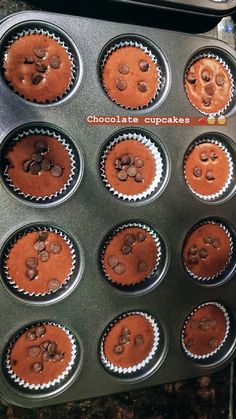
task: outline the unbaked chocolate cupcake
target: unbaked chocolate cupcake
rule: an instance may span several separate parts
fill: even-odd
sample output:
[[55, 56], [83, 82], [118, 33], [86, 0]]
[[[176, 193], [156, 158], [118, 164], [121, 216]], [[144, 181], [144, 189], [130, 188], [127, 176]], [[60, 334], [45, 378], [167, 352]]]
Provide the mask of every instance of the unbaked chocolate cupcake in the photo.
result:
[[201, 362], [205, 360], [213, 362], [216, 354], [222, 349], [228, 338], [230, 330], [230, 322], [228, 312], [222, 304], [215, 302], [207, 302], [195, 308], [188, 316], [184, 324], [182, 332], [182, 346], [187, 356], [197, 362]]
[[[70, 191], [76, 181], [76, 172], [79, 170], [76, 167], [76, 159], [78, 160], [75, 149], [72, 150], [71, 144], [59, 134], [49, 129], [40, 129], [36, 128], [19, 132], [13, 139], [8, 141], [3, 151], [3, 160], [5, 169], [2, 175], [10, 190], [26, 200], [36, 203], [47, 203], [57, 201]], [[79, 162], [77, 162], [77, 166], [79, 166]]]
[[130, 377], [144, 373], [149, 367], [152, 362], [153, 362], [159, 348], [160, 340], [160, 335], [159, 328], [155, 319], [150, 315], [146, 313], [137, 311], [132, 311], [119, 316], [111, 322], [105, 330], [102, 337], [99, 350], [101, 362], [107, 371], [121, 376]]
[[3, 68], [3, 76], [11, 88], [19, 95], [25, 99], [34, 102], [42, 104], [55, 102], [59, 100], [69, 92], [74, 81], [75, 66], [72, 55], [64, 41], [53, 33], [47, 30], [32, 28], [18, 33], [9, 41], [4, 53]]
[[143, 134], [135, 133], [122, 133], [111, 140], [105, 147], [102, 153], [100, 167], [102, 179], [107, 189], [115, 196], [123, 200], [134, 201], [145, 199], [157, 192], [161, 185], [165, 175], [165, 157], [162, 149], [155, 144], [153, 140]]
[[13, 288], [18, 293], [29, 297], [41, 298], [55, 293], [66, 285], [71, 278], [75, 268], [76, 260], [76, 255], [73, 243], [67, 235], [58, 229], [51, 227], [37, 227], [35, 226], [24, 230], [13, 238], [7, 248], [3, 258], [5, 280], [9, 288]]
[[140, 42], [127, 39], [113, 45], [110, 49], [105, 52], [101, 66], [101, 79], [104, 89], [111, 100], [122, 107], [129, 109], [141, 109], [152, 104], [158, 95], [161, 87], [162, 81], [161, 69], [157, 59], [152, 51], [148, 47]]
[[230, 68], [223, 58], [211, 52], [208, 52], [196, 55], [188, 65], [185, 74], [185, 90], [188, 98], [192, 105], [200, 112], [206, 115], [219, 115], [226, 112], [231, 104], [234, 93], [234, 80]]
[[65, 327], [56, 323], [46, 322], [41, 322], [28, 327], [24, 328], [13, 337], [7, 346], [5, 358], [5, 367], [7, 377], [11, 384], [25, 391], [37, 392], [43, 392], [48, 390], [52, 390], [65, 383], [67, 379], [71, 375], [76, 364], [79, 356], [77, 343], [72, 333]]

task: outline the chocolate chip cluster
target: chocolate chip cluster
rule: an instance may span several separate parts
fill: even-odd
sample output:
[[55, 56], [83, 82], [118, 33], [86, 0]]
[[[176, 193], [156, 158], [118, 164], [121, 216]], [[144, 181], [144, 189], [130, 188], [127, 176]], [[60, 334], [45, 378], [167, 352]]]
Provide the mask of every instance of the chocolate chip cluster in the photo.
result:
[[[51, 340], [46, 340], [39, 345], [35, 345], [28, 347], [27, 352], [30, 357], [33, 358], [41, 357], [41, 361], [33, 362], [31, 366], [32, 371], [36, 373], [40, 373], [44, 368], [44, 363], [49, 361], [56, 362], [61, 361], [64, 357], [64, 353], [59, 351], [58, 350], [56, 342], [50, 341]], [[37, 341], [37, 339], [43, 337], [46, 333], [46, 326], [39, 326], [34, 329], [32, 329], [27, 333], [26, 338], [29, 341]]]
[[46, 154], [47, 154], [49, 150], [48, 146], [46, 142], [42, 140], [38, 140], [35, 144], [35, 152], [31, 155], [31, 159], [28, 159], [23, 162], [23, 170], [32, 174], [37, 175], [42, 171], [49, 172], [50, 172], [52, 176], [56, 177], [60, 177], [63, 172], [63, 170], [60, 165], [54, 164], [49, 160], [46, 158]]
[[[132, 234], [128, 234], [125, 236], [123, 245], [121, 249], [120, 250], [123, 255], [128, 255], [132, 253], [133, 248], [132, 246], [136, 243], [140, 243], [146, 240], [146, 235], [142, 232], [140, 232], [136, 234], [138, 235]], [[124, 273], [126, 269], [124, 264], [120, 262], [119, 263], [119, 258], [115, 255], [111, 255], [108, 259], [108, 263], [109, 265], [113, 270], [116, 274], [120, 275]], [[137, 266], [138, 271], [141, 272], [146, 272], [148, 269], [148, 265], [147, 261], [143, 260], [139, 260]]]
[[[218, 158], [218, 157], [217, 153], [213, 150], [209, 153], [205, 152], [200, 153], [199, 158], [200, 162], [202, 162], [208, 164], [217, 160]], [[205, 176], [206, 180], [210, 181], [214, 181], [216, 178], [215, 174], [214, 174], [213, 170], [207, 170], [205, 174]], [[202, 168], [199, 166], [195, 166], [193, 169], [193, 175], [197, 178], [201, 178], [202, 176]]]
[[204, 244], [205, 242], [206, 247], [202, 247], [199, 249], [197, 245], [193, 245], [189, 248], [188, 253], [188, 257], [187, 261], [189, 265], [192, 265], [199, 264], [199, 260], [206, 260], [209, 254], [207, 247], [211, 247], [216, 250], [220, 248], [221, 244], [219, 238], [218, 238], [211, 235], [210, 236], [206, 236], [203, 238]]
[[[131, 331], [127, 328], [123, 328], [121, 332], [121, 334], [119, 338], [119, 343], [116, 345], [115, 345], [113, 349], [114, 353], [118, 355], [124, 352], [125, 346], [126, 345], [130, 344], [131, 338]], [[137, 335], [134, 339], [134, 344], [137, 346], [142, 346], [144, 343], [144, 337], [141, 335]]]
[[[128, 81], [124, 78], [120, 78], [116, 80], [116, 86], [118, 90], [122, 91], [126, 90], [128, 86]], [[124, 63], [119, 65], [118, 70], [120, 74], [124, 75], [128, 75], [131, 71], [130, 66], [126, 63]], [[144, 60], [140, 60], [138, 64], [138, 68], [141, 72], [145, 72], [149, 71], [150, 67], [149, 63]], [[137, 82], [137, 90], [142, 93], [143, 93], [147, 91], [149, 87], [148, 85], [145, 81], [141, 80]]]
[[33, 53], [35, 54], [31, 55], [28, 55], [24, 57], [23, 63], [27, 65], [31, 65], [34, 69], [35, 70], [31, 77], [31, 81], [33, 85], [37, 85], [42, 82], [44, 78], [43, 74], [47, 73], [49, 67], [55, 70], [60, 68], [61, 64], [61, 60], [59, 56], [53, 56], [49, 58], [49, 66], [41, 61], [45, 58], [47, 53], [45, 48], [39, 46], [34, 48]]
[[[204, 332], [208, 330], [212, 335], [209, 340], [208, 342], [208, 346], [213, 350], [217, 348], [218, 347], [220, 342], [218, 340], [214, 335], [214, 331], [216, 327], [216, 321], [213, 317], [211, 318], [201, 318], [198, 320], [193, 319], [190, 323], [191, 328], [195, 330], [197, 329]], [[195, 344], [193, 337], [186, 342], [186, 346], [188, 350], [189, 349]]]
[[142, 158], [138, 157], [135, 158], [132, 154], [123, 154], [121, 157], [116, 159], [114, 163], [114, 168], [115, 168], [117, 172], [116, 177], [121, 181], [127, 181], [129, 177], [131, 179], [132, 179], [137, 182], [144, 182], [144, 180], [143, 175], [137, 170], [143, 168], [145, 164], [144, 160]]
[[[38, 273], [37, 267], [39, 261], [43, 262], [47, 262], [50, 258], [50, 254], [59, 254], [62, 249], [60, 243], [55, 241], [51, 243], [48, 250], [46, 248], [48, 235], [48, 231], [40, 231], [36, 240], [33, 246], [36, 251], [37, 251], [38, 257], [30, 257], [26, 259], [26, 264], [27, 268], [26, 275], [29, 280], [33, 280], [37, 279]], [[60, 286], [60, 282], [55, 278], [53, 278], [48, 281], [48, 290], [53, 291], [57, 290]]]

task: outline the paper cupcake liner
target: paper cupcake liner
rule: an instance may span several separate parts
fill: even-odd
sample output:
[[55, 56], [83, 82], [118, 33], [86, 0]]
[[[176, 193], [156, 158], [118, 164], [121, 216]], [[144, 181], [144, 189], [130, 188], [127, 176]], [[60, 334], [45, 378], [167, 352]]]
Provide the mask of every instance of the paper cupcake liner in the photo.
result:
[[233, 99], [235, 91], [235, 87], [234, 78], [233, 76], [230, 68], [223, 59], [217, 55], [213, 53], [202, 53], [194, 56], [190, 62], [188, 64], [185, 70], [185, 85], [188, 72], [189, 71], [191, 66], [197, 61], [202, 58], [212, 58], [220, 62], [227, 71], [231, 82], [231, 86], [230, 95], [228, 102], [225, 106], [225, 107], [216, 112], [206, 112], [200, 109], [192, 102], [187, 93], [185, 88], [186, 95], [189, 101], [196, 110], [203, 114], [207, 116], [219, 116], [226, 113]]
[[[213, 201], [221, 197], [225, 194], [231, 183], [233, 178], [234, 168], [233, 161], [231, 155], [227, 149], [225, 145], [224, 145], [219, 141], [213, 138], [201, 138], [203, 139], [197, 141], [190, 147], [185, 156], [184, 163], [184, 174], [185, 180], [187, 185], [194, 195], [195, 195], [201, 199], [208, 201]], [[189, 155], [192, 150], [197, 146], [203, 143], [209, 143], [214, 144], [220, 147], [224, 152], [228, 160], [229, 168], [229, 173], [228, 178], [225, 184], [224, 185], [217, 193], [209, 195], [203, 195], [195, 191], [188, 182], [188, 181], [185, 170], [186, 162]]]
[[[75, 269], [76, 261], [76, 254], [74, 246], [72, 242], [68, 236], [59, 229], [46, 226], [41, 227], [35, 227], [27, 228], [22, 232], [15, 236], [8, 246], [5, 253], [4, 258], [3, 265], [3, 269], [5, 276], [5, 278], [13, 289], [18, 292], [26, 296], [33, 297], [43, 297], [49, 295], [53, 295], [65, 286], [71, 278], [72, 275]], [[45, 231], [52, 232], [57, 234], [64, 239], [71, 251], [72, 263], [71, 269], [68, 275], [61, 284], [56, 290], [42, 293], [28, 292], [24, 288], [20, 288], [14, 280], [14, 279], [10, 277], [9, 273], [8, 264], [8, 260], [10, 252], [15, 243], [23, 237], [32, 232], [36, 232], [38, 231]]]
[[[158, 66], [158, 61], [156, 57], [151, 50], [140, 42], [129, 40], [125, 40], [118, 43], [117, 43], [110, 47], [103, 56], [100, 69], [100, 76], [102, 85], [106, 93], [111, 100], [118, 105], [123, 108], [133, 110], [141, 110], [141, 109], [149, 107], [154, 102], [162, 87], [163, 87], [164, 81], [161, 69], [159, 65]], [[156, 65], [157, 66], [158, 80], [158, 85], [155, 94], [148, 103], [142, 106], [134, 107], [127, 106], [123, 105], [111, 97], [108, 90], [103, 82], [102, 72], [108, 56], [118, 48], [126, 47], [129, 46], [133, 46], [142, 49], [151, 59]]]
[[[144, 312], [140, 311], [134, 311], [126, 313], [120, 315], [110, 323], [104, 332], [102, 338], [100, 346], [100, 357], [101, 361], [104, 366], [109, 372], [128, 376], [129, 374], [133, 374], [137, 372], [141, 372], [142, 369], [147, 366], [150, 362], [155, 356], [157, 352], [159, 346], [160, 340], [160, 331], [155, 319], [150, 315]], [[106, 337], [113, 326], [120, 320], [131, 315], [140, 315], [147, 319], [151, 325], [153, 329], [154, 334], [153, 345], [152, 349], [146, 358], [141, 362], [131, 367], [119, 367], [110, 362], [106, 357], [104, 353], [104, 344]]]
[[200, 277], [195, 274], [189, 269], [185, 263], [184, 262], [184, 266], [189, 275], [195, 279], [199, 281], [206, 282], [214, 280], [220, 277], [225, 271], [229, 265], [233, 255], [234, 247], [233, 241], [232, 238], [230, 231], [226, 228], [226, 226], [219, 222], [216, 222], [211, 220], [209, 221], [205, 221], [198, 224], [192, 229], [188, 235], [188, 236], [193, 232], [199, 227], [203, 225], [209, 224], [213, 224], [217, 225], [222, 228], [228, 237], [230, 242], [230, 252], [228, 261], [221, 271], [210, 277]]
[[74, 154], [72, 150], [66, 140], [61, 137], [61, 135], [49, 129], [39, 128], [32, 128], [34, 129], [24, 130], [17, 134], [11, 141], [14, 146], [14, 142], [18, 141], [28, 136], [33, 135], [44, 135], [45, 137], [49, 136], [54, 138], [62, 144], [68, 152], [71, 164], [71, 172], [69, 177], [66, 183], [60, 190], [53, 194], [38, 197], [30, 194], [26, 194], [20, 190], [20, 188], [15, 187], [9, 174], [7, 173], [9, 165], [6, 166], [4, 173], [4, 178], [10, 188], [17, 194], [32, 202], [46, 202], [59, 197], [64, 194], [71, 185], [74, 180], [75, 176], [76, 168], [76, 162]]
[[[158, 187], [162, 178], [164, 169], [162, 157], [160, 152], [156, 145], [148, 138], [144, 135], [139, 134], [135, 133], [130, 133], [126, 134], [122, 134], [112, 140], [106, 147], [101, 158], [100, 168], [101, 174], [102, 179], [107, 189], [115, 196], [123, 200], [134, 201], [145, 199], [154, 193]], [[109, 152], [115, 144], [127, 139], [132, 140], [138, 141], [147, 147], [151, 153], [155, 161], [156, 169], [155, 176], [150, 186], [144, 192], [134, 195], [129, 195], [116, 191], [108, 181], [105, 171], [105, 161]]]
[[17, 32], [8, 43], [5, 49], [3, 56], [3, 69], [5, 68], [5, 64], [8, 52], [8, 50], [15, 41], [24, 36], [37, 34], [38, 35], [45, 35], [53, 39], [61, 45], [65, 49], [68, 56], [71, 62], [71, 78], [67, 88], [63, 93], [53, 100], [47, 100], [42, 102], [34, 100], [31, 100], [20, 94], [9, 81], [6, 80], [7, 83], [16, 94], [28, 101], [35, 103], [41, 104], [54, 103], [60, 100], [68, 94], [71, 89], [72, 85], [74, 84], [76, 72], [76, 68], [73, 56], [68, 47], [63, 40], [61, 40], [59, 36], [57, 36], [49, 31], [44, 29], [32, 28], [33, 29], [22, 30], [22, 32]]
[[[102, 250], [101, 257], [102, 265], [102, 269], [106, 279], [113, 284], [118, 285], [123, 288], [126, 289], [132, 289], [144, 282], [149, 280], [155, 273], [160, 262], [162, 257], [162, 248], [160, 240], [155, 231], [148, 226], [144, 224], [138, 223], [127, 223], [115, 229], [108, 238], [105, 242]], [[124, 229], [130, 227], [137, 227], [141, 228], [146, 231], [151, 235], [154, 240], [156, 244], [157, 253], [157, 257], [155, 265], [153, 269], [149, 275], [142, 280], [137, 283], [132, 284], [124, 285], [121, 283], [116, 281], [110, 277], [106, 271], [104, 261], [104, 257], [105, 251], [109, 243], [116, 234]]]
[[[218, 353], [225, 343], [229, 335], [230, 327], [230, 321], [228, 313], [224, 306], [219, 303], [215, 302], [209, 302], [202, 304], [195, 308], [189, 315], [185, 321], [182, 332], [181, 340], [182, 346], [186, 355], [192, 359], [196, 361], [208, 360], [211, 357]], [[224, 315], [226, 323], [226, 330], [224, 338], [218, 347], [213, 351], [203, 355], [198, 355], [194, 354], [186, 348], [184, 341], [184, 339], [185, 329], [188, 322], [196, 311], [202, 307], [206, 306], [208, 305], [214, 305], [221, 309]]]
[[[59, 384], [66, 379], [71, 372], [75, 363], [76, 358], [78, 355], [78, 348], [74, 337], [69, 330], [65, 327], [57, 323], [53, 322], [41, 322], [30, 326], [23, 329], [15, 335], [13, 339], [9, 343], [5, 357], [6, 367], [6, 371], [10, 380], [14, 382], [17, 385], [24, 389], [36, 391], [41, 390], [45, 390], [49, 389], [54, 386]], [[72, 347], [71, 354], [71, 358], [69, 363], [64, 372], [55, 379], [43, 384], [31, 384], [22, 379], [15, 374], [11, 366], [11, 362], [10, 358], [11, 350], [14, 344], [19, 337], [26, 331], [33, 327], [41, 326], [42, 325], [52, 325], [57, 327], [64, 331], [67, 335], [70, 340]]]

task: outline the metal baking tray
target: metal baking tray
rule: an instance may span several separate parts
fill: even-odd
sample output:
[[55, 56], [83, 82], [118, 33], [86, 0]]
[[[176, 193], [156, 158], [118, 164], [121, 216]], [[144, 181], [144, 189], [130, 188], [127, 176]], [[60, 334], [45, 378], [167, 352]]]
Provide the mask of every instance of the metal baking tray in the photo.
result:
[[[1, 46], [8, 35], [8, 31], [36, 25], [56, 31], [70, 43], [79, 68], [77, 79], [71, 93], [56, 104], [46, 105], [37, 105], [24, 100], [9, 89], [4, 80], [0, 77], [0, 150], [8, 134], [23, 126], [45, 125], [62, 131], [71, 138], [82, 159], [81, 183], [71, 196], [54, 206], [27, 204], [15, 197], [0, 183], [0, 250], [3, 250], [7, 239], [24, 226], [49, 224], [66, 232], [77, 244], [80, 257], [80, 268], [71, 288], [54, 300], [37, 302], [19, 298], [4, 285], [3, 275], [0, 279], [0, 355], [2, 361], [0, 387], [0, 392], [5, 399], [17, 405], [31, 407], [41, 406], [132, 390], [181, 379], [213, 373], [229, 363], [235, 355], [236, 335], [234, 326], [236, 317], [236, 274], [232, 275], [230, 280], [217, 286], [203, 286], [190, 279], [183, 267], [181, 257], [184, 238], [193, 225], [205, 218], [218, 217], [227, 221], [234, 228], [236, 224], [235, 206], [236, 198], [234, 194], [218, 203], [205, 203], [196, 198], [186, 186], [183, 175], [183, 158], [188, 147], [195, 138], [208, 132], [219, 133], [229, 138], [234, 158], [236, 149], [235, 138], [236, 127], [235, 102], [228, 115], [228, 126], [203, 126], [183, 127], [161, 126], [92, 126], [87, 123], [87, 115], [148, 115], [152, 116], [163, 115], [202, 116], [190, 104], [184, 92], [183, 81], [185, 67], [191, 56], [201, 49], [217, 51], [230, 62], [234, 75], [236, 75], [236, 53], [226, 44], [208, 37], [190, 35], [142, 27], [77, 17], [39, 12], [24, 12], [10, 16], [0, 24]], [[60, 323], [71, 329], [78, 341], [80, 348], [80, 364], [67, 384], [45, 394], [29, 394], [10, 385], [3, 372], [3, 363], [5, 346], [13, 334], [27, 324], [47, 320]], [[101, 151], [108, 138], [122, 129], [130, 131], [141, 130], [158, 139], [166, 150], [167, 160], [167, 172], [166, 183], [159, 195], [138, 203], [119, 201], [105, 188], [99, 172], [99, 166]], [[161, 102], [139, 111], [126, 110], [119, 107], [107, 97], [100, 83], [99, 74], [101, 55], [111, 40], [126, 36], [138, 39], [161, 50], [165, 66], [165, 87]], [[150, 288], [132, 293], [124, 292], [111, 286], [104, 278], [100, 266], [100, 252], [103, 241], [108, 233], [118, 225], [133, 221], [149, 224], [160, 233], [166, 246], [166, 262], [161, 280]], [[162, 329], [163, 344], [158, 367], [150, 373], [135, 379], [124, 379], [113, 376], [104, 369], [99, 359], [98, 347], [102, 332], [111, 320], [123, 312], [136, 310], [146, 311], [156, 317]], [[207, 301], [220, 301], [230, 309], [232, 325], [231, 344], [220, 360], [210, 365], [198, 365], [186, 357], [180, 343], [182, 326], [188, 314], [197, 306]]]

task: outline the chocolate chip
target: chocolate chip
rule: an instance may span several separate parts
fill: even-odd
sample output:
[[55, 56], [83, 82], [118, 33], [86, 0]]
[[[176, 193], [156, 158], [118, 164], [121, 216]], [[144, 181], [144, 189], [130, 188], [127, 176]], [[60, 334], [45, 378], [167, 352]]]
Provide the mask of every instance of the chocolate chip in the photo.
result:
[[136, 336], [135, 340], [135, 344], [138, 346], [142, 346], [144, 343], [144, 339], [142, 335], [137, 335], [139, 336]]
[[31, 346], [33, 347], [29, 347], [28, 350], [28, 355], [34, 358], [35, 357], [36, 357], [40, 354], [41, 350], [42, 349], [38, 346]]
[[122, 247], [121, 252], [125, 255], [127, 255], [131, 253], [132, 251], [132, 247], [129, 245], [126, 244]]
[[28, 269], [26, 272], [27, 277], [30, 281], [31, 280], [35, 279], [38, 274], [38, 273], [36, 269]]
[[60, 288], [61, 283], [55, 278], [52, 278], [52, 279], [48, 281], [48, 290], [51, 291], [55, 291], [59, 288]]
[[55, 362], [61, 361], [64, 357], [64, 353], [60, 352], [57, 353], [56, 352], [52, 358], [52, 361]]
[[127, 328], [123, 328], [121, 332], [122, 337], [123, 336], [127, 336], [131, 334], [131, 331]]
[[123, 79], [120, 79], [116, 80], [116, 86], [118, 90], [123, 91], [127, 88], [127, 82]]
[[34, 58], [31, 56], [25, 56], [24, 61], [25, 64], [33, 64], [34, 62]]
[[143, 176], [139, 173], [137, 173], [137, 175], [135, 177], [135, 181], [139, 183], [142, 183], [144, 180]]
[[121, 263], [120, 263], [113, 268], [115, 273], [119, 275], [123, 274], [125, 271], [125, 266]]
[[189, 250], [189, 255], [196, 255], [198, 251], [198, 249], [196, 245], [192, 245]]
[[200, 160], [206, 162], [204, 161], [208, 161], [208, 157], [207, 153], [204, 152], [200, 154]]
[[50, 342], [47, 348], [47, 352], [51, 355], [54, 355], [56, 352], [57, 348], [57, 344], [55, 342], [51, 342], [51, 344]]
[[133, 244], [136, 240], [136, 236], [135, 235], [130, 233], [131, 234], [127, 234], [124, 239], [125, 243], [129, 245]]
[[198, 260], [196, 256], [194, 255], [189, 255], [187, 261], [189, 265], [193, 265], [197, 263]]
[[35, 174], [36, 175], [40, 172], [41, 168], [40, 164], [35, 162], [32, 162], [29, 167], [30, 171], [31, 174]]
[[35, 362], [37, 363], [33, 363], [31, 367], [33, 371], [33, 372], [38, 373], [42, 371], [43, 369], [43, 364], [39, 362]]
[[220, 247], [220, 240], [217, 238], [215, 238], [212, 244], [212, 245], [215, 249], [219, 249]]
[[40, 73], [45, 73], [47, 70], [47, 66], [40, 62], [37, 62], [35, 65], [36, 70]]
[[193, 339], [188, 339], [186, 343], [185, 344], [187, 349], [189, 349], [193, 346], [194, 342]]
[[31, 330], [31, 331], [28, 332], [26, 336], [27, 340], [32, 341], [36, 340], [37, 338], [36, 332]]
[[205, 107], [209, 107], [211, 104], [211, 98], [204, 98], [202, 101], [202, 102]]
[[46, 351], [44, 352], [43, 353], [42, 358], [44, 362], [47, 362], [51, 360], [52, 358], [50, 354]]
[[208, 170], [210, 171], [207, 171], [205, 176], [207, 180], [211, 181], [215, 180], [215, 176], [213, 172], [214, 171]]
[[35, 144], [35, 148], [37, 152], [38, 151], [40, 153], [46, 153], [48, 150], [48, 146], [46, 142], [42, 140], [38, 140]]
[[205, 248], [201, 248], [199, 251], [199, 255], [201, 259], [206, 259], [208, 255], [208, 250]]
[[44, 341], [40, 346], [43, 351], [46, 351], [48, 346], [50, 343], [50, 341]]
[[148, 90], [148, 85], [147, 83], [143, 81], [139, 81], [137, 84], [137, 88], [139, 91], [144, 93], [145, 92]]
[[51, 169], [51, 164], [49, 160], [47, 159], [43, 159], [41, 163], [41, 169], [44, 171], [50, 171]]
[[31, 159], [37, 163], [39, 163], [43, 160], [43, 156], [39, 153], [33, 153], [31, 157], [33, 158]]
[[23, 169], [25, 172], [29, 172], [31, 163], [32, 163], [32, 160], [27, 160], [25, 161], [24, 161], [23, 165]]
[[26, 259], [26, 266], [29, 268], [33, 269], [37, 267], [38, 263], [38, 262], [37, 258], [33, 257], [30, 257]]
[[207, 95], [212, 96], [214, 95], [214, 87], [211, 85], [206, 85], [204, 89]]
[[130, 71], [129, 65], [127, 64], [120, 64], [119, 67], [119, 72], [124, 75], [128, 74]]
[[149, 63], [144, 60], [141, 60], [139, 63], [139, 67], [142, 72], [146, 72], [148, 71], [150, 67]]
[[49, 259], [49, 252], [45, 250], [44, 250], [40, 252], [39, 253], [39, 257], [42, 262], [47, 262]]
[[38, 235], [38, 240], [41, 241], [46, 241], [48, 237], [48, 232], [46, 231], [40, 231]]
[[61, 60], [59, 56], [52, 56], [49, 61], [50, 65], [53, 69], [59, 69], [61, 64]]
[[44, 58], [46, 54], [46, 50], [42, 47], [35, 47], [34, 50], [34, 54], [39, 58]]
[[142, 260], [138, 262], [138, 266], [137, 267], [139, 272], [146, 272], [148, 270], [148, 266], [147, 261], [143, 260]]
[[130, 338], [126, 336], [121, 336], [119, 340], [119, 343], [122, 345], [130, 343]]
[[212, 244], [214, 239], [214, 238], [210, 236], [207, 236], [203, 238], [203, 241], [207, 244]]
[[135, 166], [133, 165], [132, 165], [128, 167], [127, 172], [128, 176], [131, 177], [135, 177], [137, 174], [137, 170]]
[[37, 251], [42, 251], [44, 250], [46, 246], [44, 242], [40, 240], [37, 240], [34, 244], [34, 249]]
[[117, 257], [113, 255], [111, 255], [110, 257], [109, 255], [108, 261], [108, 265], [113, 268], [119, 264], [119, 261]]
[[142, 232], [138, 232], [137, 235], [137, 242], [142, 242], [146, 239], [146, 235]]
[[50, 246], [50, 250], [53, 254], [57, 254], [61, 252], [62, 248], [61, 244], [60, 243], [55, 241], [56, 242], [52, 242]]
[[129, 155], [128, 154], [124, 154], [122, 155], [120, 160], [122, 165], [129, 165], [131, 163], [131, 159]]
[[124, 349], [122, 345], [115, 345], [113, 349], [113, 350], [115, 354], [119, 354], [123, 353]]
[[191, 320], [190, 325], [192, 329], [197, 329], [199, 326], [199, 321], [197, 320], [193, 320], [195, 319]]
[[38, 337], [42, 337], [46, 332], [46, 327], [42, 325], [43, 326], [40, 326], [36, 327], [35, 332], [37, 336]]
[[130, 164], [133, 164], [135, 160], [134, 156], [132, 154], [128, 154], [128, 155], [130, 158]]
[[122, 167], [121, 160], [120, 159], [116, 159], [114, 164], [114, 168], [118, 170], [122, 170], [123, 166]]
[[53, 167], [51, 169], [51, 174], [55, 177], [59, 177], [61, 176], [63, 171], [61, 167], [58, 165], [53, 165]]
[[199, 328], [202, 330], [207, 330], [209, 329], [209, 325], [207, 319], [201, 319], [199, 322]]
[[134, 163], [135, 167], [140, 168], [142, 168], [144, 165], [145, 164], [143, 159], [139, 157], [137, 157], [136, 159], [135, 157], [135, 161]]
[[116, 176], [117, 176], [117, 178], [121, 181], [125, 181], [129, 178], [128, 177], [126, 170], [123, 169], [119, 171]]
[[187, 81], [191, 84], [195, 84], [196, 82], [196, 78], [193, 74], [189, 73], [187, 77]]
[[210, 153], [210, 157], [212, 161], [216, 160], [218, 157], [215, 151], [211, 151]]
[[211, 338], [209, 341], [209, 347], [213, 349], [216, 349], [219, 345], [218, 340], [215, 338]]
[[225, 80], [224, 75], [220, 74], [219, 73], [216, 77], [216, 84], [219, 86], [223, 86], [225, 82]]
[[198, 178], [200, 178], [202, 174], [202, 169], [201, 168], [197, 166], [198, 167], [194, 167], [193, 172], [194, 176]]
[[202, 79], [207, 82], [210, 81], [211, 77], [208, 71], [207, 70], [203, 70], [201, 74]]
[[40, 74], [34, 74], [31, 76], [31, 80], [33, 85], [37, 85], [43, 80], [43, 76]]

